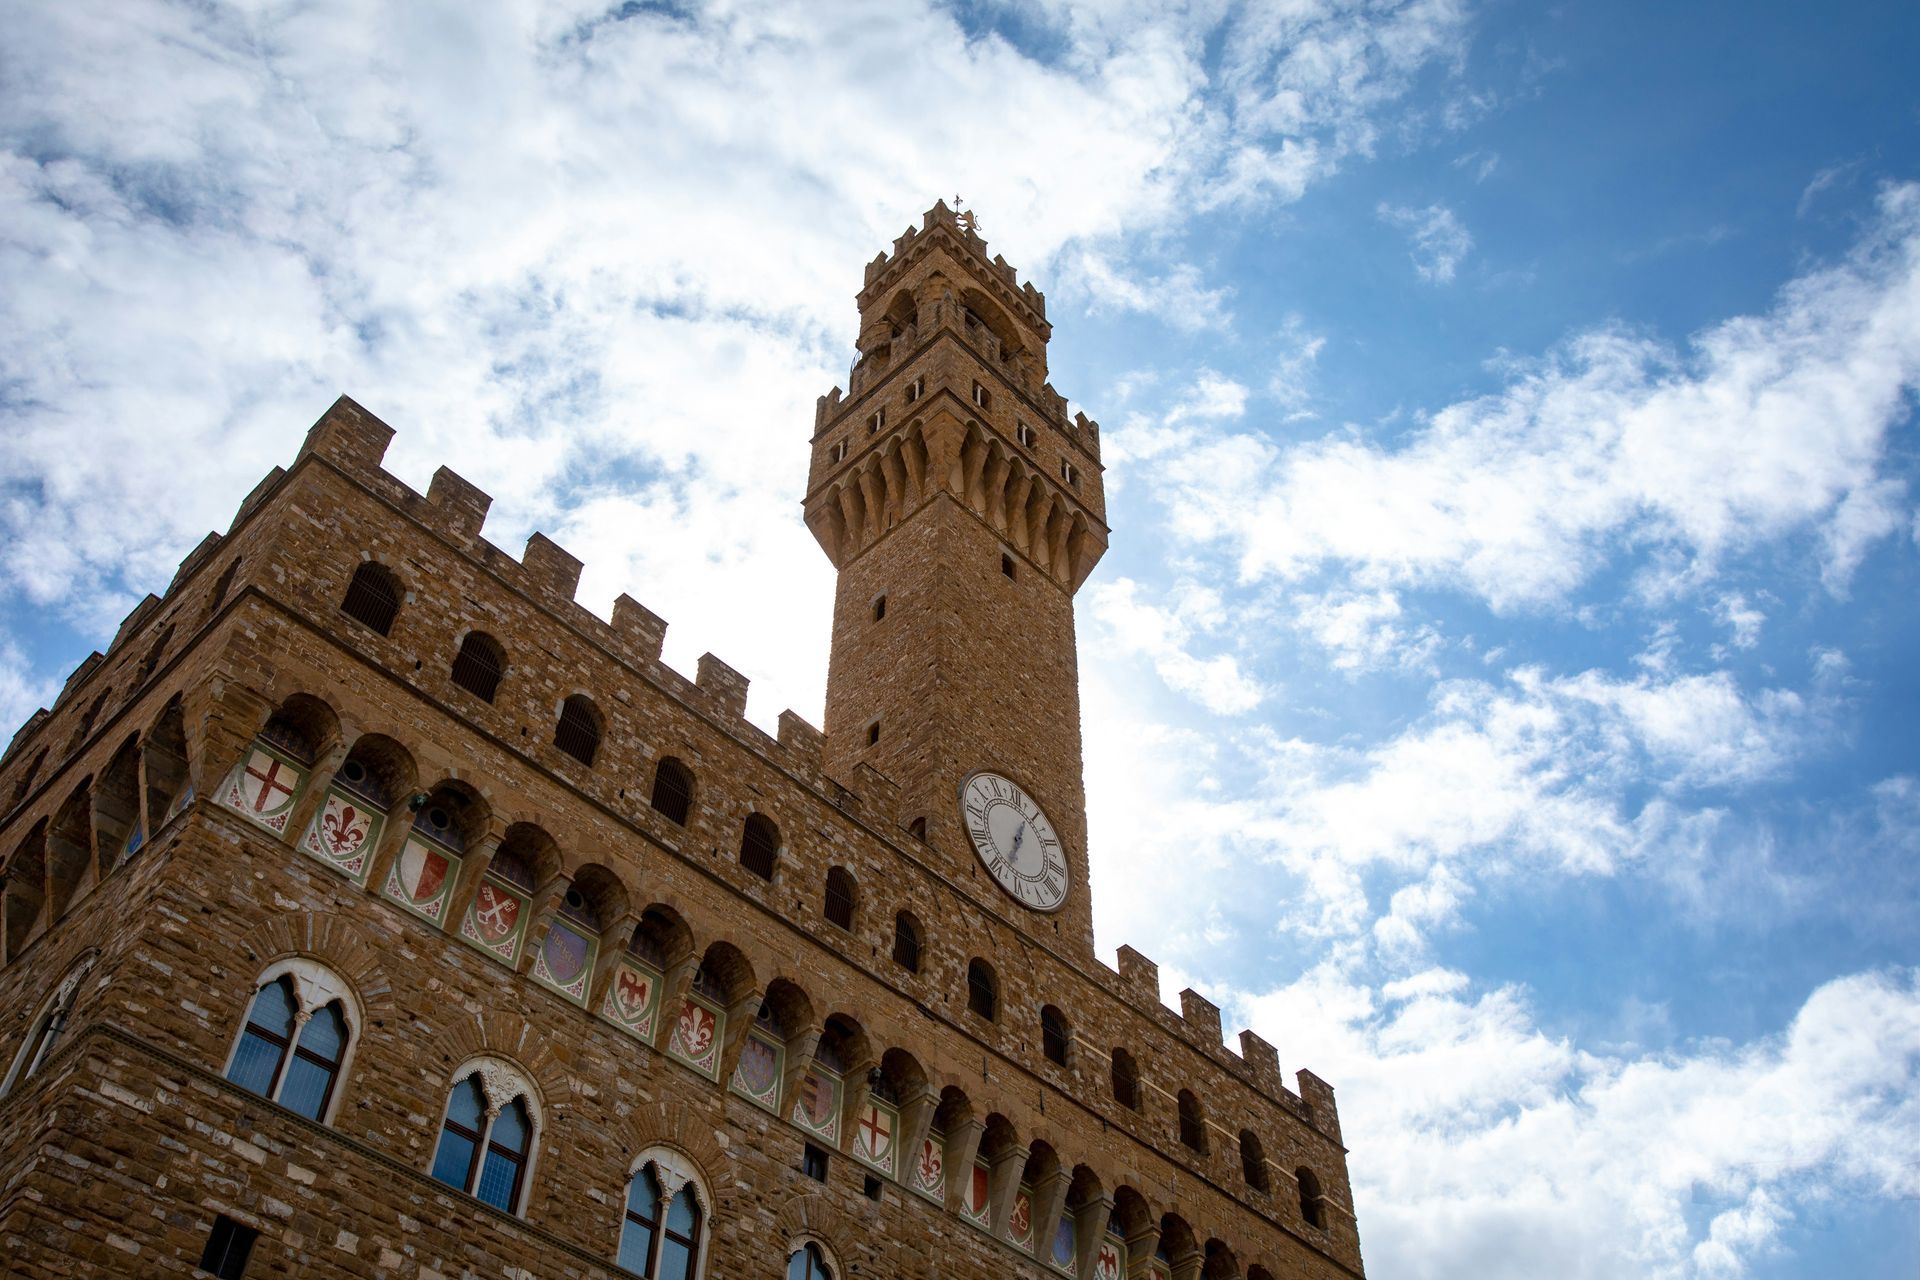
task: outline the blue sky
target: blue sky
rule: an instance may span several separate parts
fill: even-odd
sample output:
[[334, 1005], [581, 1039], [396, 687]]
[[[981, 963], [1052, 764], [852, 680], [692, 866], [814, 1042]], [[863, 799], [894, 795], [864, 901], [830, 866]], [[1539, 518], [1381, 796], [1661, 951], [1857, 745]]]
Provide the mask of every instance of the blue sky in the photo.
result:
[[797, 516], [814, 397], [846, 377], [861, 267], [939, 195], [964, 194], [992, 244], [1049, 295], [1054, 383], [1104, 426], [1113, 549], [1079, 599], [1096, 916], [1103, 953], [1126, 941], [1161, 962], [1169, 993], [1190, 982], [1339, 1088], [1369, 1269], [1377, 1277], [1912, 1277], [1920, 1251], [1920, 954], [1915, 397], [1920, 373], [1920, 17], [1909, 5], [1378, 2], [586, 5], [58, 4], [12, 14], [0, 77], [0, 718], [19, 723], [253, 484], [342, 390], [399, 428], [388, 465], [419, 488], [444, 461], [495, 495], [488, 536], [514, 550], [538, 527], [588, 562], [581, 598], [602, 613], [626, 589], [671, 621], [666, 657], [685, 671], [708, 648], [754, 677], [750, 715], [820, 714], [832, 576]]

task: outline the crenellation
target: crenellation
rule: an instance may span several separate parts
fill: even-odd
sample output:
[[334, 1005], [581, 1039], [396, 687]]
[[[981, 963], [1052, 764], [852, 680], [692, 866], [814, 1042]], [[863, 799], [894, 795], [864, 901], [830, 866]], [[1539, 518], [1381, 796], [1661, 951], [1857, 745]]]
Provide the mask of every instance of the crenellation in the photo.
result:
[[124, 641], [142, 627], [162, 605], [161, 597], [149, 593], [126, 614], [118, 628], [107, 652], [111, 654], [119, 651]]
[[1301, 1068], [1296, 1073], [1299, 1097], [1309, 1112], [1317, 1128], [1336, 1144], [1342, 1141], [1333, 1088], [1309, 1069]]
[[1181, 1019], [1194, 1042], [1210, 1054], [1217, 1055], [1224, 1046], [1219, 1007], [1190, 987], [1179, 992]]
[[310, 428], [296, 461], [309, 455], [320, 456], [349, 474], [363, 476], [379, 472], [394, 430], [343, 393]]
[[166, 597], [171, 598], [176, 588], [217, 551], [224, 541], [223, 535], [217, 532], [209, 532], [180, 562], [165, 592]]
[[789, 709], [781, 712], [778, 718], [777, 742], [810, 770], [817, 771], [820, 765], [824, 741], [822, 732], [793, 710]]
[[1280, 1071], [1276, 1048], [1249, 1028], [1239, 1032], [1240, 1056], [1255, 1086], [1268, 1095], [1277, 1098], [1287, 1092]]
[[521, 562], [526, 577], [532, 587], [557, 603], [573, 601], [583, 569], [583, 562], [563, 549], [542, 533], [536, 531], [528, 538]]
[[1126, 989], [1140, 1007], [1152, 1009], [1161, 1007], [1158, 965], [1128, 945], [1122, 944], [1117, 950], [1118, 974]]
[[478, 542], [492, 500], [490, 496], [444, 464], [434, 472], [425, 498], [426, 506], [418, 513], [422, 519], [461, 545]]
[[696, 686], [717, 709], [728, 719], [737, 721], [745, 719], [749, 685], [749, 679], [711, 653], [705, 653], [698, 660]]
[[282, 480], [286, 473], [284, 468], [276, 466], [255, 486], [238, 507], [227, 532], [230, 535]]
[[643, 667], [657, 664], [661, 656], [667, 625], [665, 621], [627, 594], [623, 593], [614, 601], [611, 625], [616, 638], [629, 657]]

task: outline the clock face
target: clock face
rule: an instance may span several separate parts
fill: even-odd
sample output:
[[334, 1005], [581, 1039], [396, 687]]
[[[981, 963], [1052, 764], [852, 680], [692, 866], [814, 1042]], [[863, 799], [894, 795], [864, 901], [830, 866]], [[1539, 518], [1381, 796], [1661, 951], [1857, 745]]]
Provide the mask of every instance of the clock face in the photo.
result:
[[1038, 805], [1020, 786], [995, 773], [982, 771], [971, 774], [961, 786], [961, 817], [980, 859], [1002, 889], [1032, 910], [1055, 911], [1064, 904], [1071, 881], [1066, 856], [1053, 826]]

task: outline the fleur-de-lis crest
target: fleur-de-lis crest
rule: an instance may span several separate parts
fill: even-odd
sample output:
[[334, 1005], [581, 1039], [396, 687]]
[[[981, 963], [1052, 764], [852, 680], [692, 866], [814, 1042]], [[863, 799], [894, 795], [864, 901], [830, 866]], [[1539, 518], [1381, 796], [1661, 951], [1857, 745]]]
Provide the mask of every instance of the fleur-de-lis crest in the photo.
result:
[[344, 805], [339, 809], [330, 811], [322, 818], [323, 833], [332, 852], [340, 856], [348, 855], [358, 849], [366, 834], [360, 815], [351, 805]]

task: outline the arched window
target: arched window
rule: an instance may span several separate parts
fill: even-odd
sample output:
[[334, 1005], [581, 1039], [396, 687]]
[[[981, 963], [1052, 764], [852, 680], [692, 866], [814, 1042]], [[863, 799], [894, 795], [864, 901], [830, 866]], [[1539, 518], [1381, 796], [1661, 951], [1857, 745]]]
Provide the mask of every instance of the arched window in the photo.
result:
[[497, 641], [488, 634], [478, 631], [467, 634], [452, 664], [451, 676], [454, 683], [488, 702], [492, 702], [505, 671], [505, 652]]
[[356, 569], [341, 606], [342, 612], [383, 635], [389, 634], [401, 602], [401, 590], [397, 577], [383, 565], [368, 560]]
[[94, 956], [89, 954], [71, 968], [31, 1024], [29, 1032], [0, 1087], [0, 1095], [10, 1092], [15, 1085], [31, 1077], [51, 1056], [70, 1022], [72, 1011], [84, 979], [93, 966]]
[[1204, 1154], [1207, 1150], [1206, 1127], [1199, 1100], [1191, 1090], [1182, 1089], [1178, 1096], [1178, 1121], [1180, 1142], [1192, 1150]]
[[789, 1258], [784, 1280], [834, 1280], [834, 1274], [819, 1246], [810, 1242], [792, 1253]]
[[1041, 1016], [1043, 1051], [1046, 1058], [1057, 1065], [1066, 1066], [1070, 1042], [1070, 1031], [1064, 1014], [1056, 1007], [1050, 1004], [1042, 1007]]
[[1262, 1144], [1252, 1130], [1242, 1129], [1239, 1135], [1238, 1143], [1245, 1182], [1252, 1189], [1263, 1192], [1269, 1190], [1269, 1181]]
[[989, 1021], [993, 1021], [997, 1016], [997, 983], [992, 969], [983, 959], [975, 958], [970, 961], [967, 974], [968, 990], [968, 1007], [971, 1012]]
[[1309, 1168], [1302, 1167], [1294, 1171], [1299, 1191], [1301, 1215], [1308, 1224], [1317, 1228], [1325, 1228], [1324, 1198], [1319, 1180]]
[[893, 950], [893, 958], [896, 963], [910, 972], [920, 972], [922, 943], [919, 926], [911, 914], [903, 911], [897, 914]]
[[510, 1213], [519, 1212], [535, 1137], [534, 1115], [529, 1104], [531, 1090], [515, 1071], [500, 1061], [483, 1060], [452, 1086], [431, 1173], [444, 1183], [471, 1194], [483, 1202]]
[[593, 702], [583, 695], [576, 694], [568, 697], [563, 703], [555, 731], [554, 745], [583, 764], [591, 767], [595, 760], [602, 733], [600, 716]]
[[656, 767], [650, 801], [653, 808], [676, 824], [686, 825], [693, 798], [694, 782], [692, 772], [675, 757], [663, 757]]
[[913, 819], [908, 825], [909, 835], [923, 843], [927, 840], [927, 822], [924, 815]]
[[826, 879], [824, 910], [829, 922], [849, 931], [853, 928], [856, 900], [855, 884], [851, 875], [844, 868], [832, 867]]
[[1112, 1090], [1114, 1098], [1119, 1104], [1133, 1110], [1140, 1110], [1139, 1077], [1137, 1064], [1132, 1054], [1124, 1048], [1114, 1048], [1112, 1055]]
[[772, 821], [759, 814], [752, 814], [746, 819], [743, 829], [739, 856], [741, 864], [752, 873], [767, 881], [773, 879], [780, 841], [779, 830]]
[[263, 976], [250, 1005], [226, 1073], [229, 1080], [310, 1119], [326, 1121], [343, 1074], [355, 1026], [344, 982], [331, 972], [302, 958], [275, 964]]
[[628, 1184], [625, 1212], [616, 1262], [625, 1271], [654, 1280], [692, 1280], [697, 1271], [702, 1242], [703, 1212], [696, 1184], [676, 1158], [663, 1151], [652, 1159], [644, 1157]]

